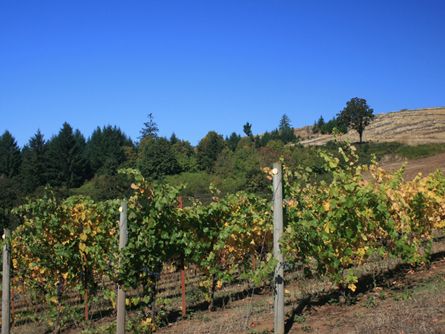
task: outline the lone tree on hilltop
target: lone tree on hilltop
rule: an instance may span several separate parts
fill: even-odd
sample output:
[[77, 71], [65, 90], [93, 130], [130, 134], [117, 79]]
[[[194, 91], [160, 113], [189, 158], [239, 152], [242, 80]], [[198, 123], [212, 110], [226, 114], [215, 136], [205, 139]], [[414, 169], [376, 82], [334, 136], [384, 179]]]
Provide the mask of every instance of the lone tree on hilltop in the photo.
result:
[[244, 132], [246, 136], [251, 137], [253, 137], [252, 128], [252, 124], [248, 122], [246, 122], [243, 127], [243, 132]]
[[369, 107], [366, 100], [362, 98], [355, 97], [350, 100], [346, 103], [346, 107], [339, 113], [338, 117], [341, 123], [348, 127], [353, 129], [357, 131], [359, 135], [360, 139], [360, 143], [362, 143], [364, 129], [374, 118], [373, 109]]

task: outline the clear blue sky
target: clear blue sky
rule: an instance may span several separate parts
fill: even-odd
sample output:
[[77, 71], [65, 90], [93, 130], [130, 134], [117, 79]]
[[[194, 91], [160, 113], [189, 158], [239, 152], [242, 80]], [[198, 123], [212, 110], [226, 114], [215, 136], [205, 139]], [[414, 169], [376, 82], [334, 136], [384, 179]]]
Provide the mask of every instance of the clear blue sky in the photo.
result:
[[173, 133], [196, 144], [210, 129], [226, 135], [234, 131], [242, 134], [242, 125], [247, 121], [253, 124], [254, 134], [275, 128], [281, 115], [287, 113], [294, 126], [312, 124], [321, 114], [327, 119], [335, 115], [352, 96], [364, 97], [377, 113], [413, 108], [445, 105], [445, 0], [359, 1], [306, 1], [288, 0], [158, 1], [2, 0], [0, 6], [0, 132], [9, 129], [23, 146], [39, 127], [47, 139], [58, 132], [65, 120], [88, 137], [95, 127], [109, 124], [118, 126], [135, 140], [148, 113], [153, 113], [163, 136]]

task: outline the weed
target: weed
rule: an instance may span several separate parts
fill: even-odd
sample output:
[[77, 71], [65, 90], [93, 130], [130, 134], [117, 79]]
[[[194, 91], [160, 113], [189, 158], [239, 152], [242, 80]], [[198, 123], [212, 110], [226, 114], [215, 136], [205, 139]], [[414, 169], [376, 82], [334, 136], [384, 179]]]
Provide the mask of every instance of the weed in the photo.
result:
[[303, 331], [308, 333], [313, 332], [313, 328], [312, 327], [308, 325], [304, 325], [303, 327], [302, 325], [302, 329]]
[[300, 324], [304, 323], [306, 320], [305, 316], [303, 315], [295, 315], [293, 321], [299, 324]]
[[368, 296], [368, 297], [365, 303], [365, 307], [369, 308], [373, 308], [376, 307], [377, 304], [376, 299], [374, 296]]

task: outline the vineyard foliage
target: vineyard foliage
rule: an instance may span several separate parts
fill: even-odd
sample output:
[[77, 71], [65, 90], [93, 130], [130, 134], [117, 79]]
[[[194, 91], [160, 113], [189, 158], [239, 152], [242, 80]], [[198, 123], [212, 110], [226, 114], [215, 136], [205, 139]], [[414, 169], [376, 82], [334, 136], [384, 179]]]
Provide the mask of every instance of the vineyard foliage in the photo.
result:
[[22, 293], [32, 292], [36, 303], [46, 300], [56, 318], [65, 310], [62, 301], [65, 292], [71, 290], [78, 291], [83, 297], [86, 310], [88, 310], [88, 296], [95, 292], [99, 284], [103, 283], [117, 249], [117, 231], [114, 219], [117, 206], [117, 201], [110, 201], [95, 203], [90, 199], [82, 197], [72, 197], [62, 201], [58, 200], [52, 191], [48, 190], [42, 198], [33, 201], [16, 209], [15, 213], [22, 217], [23, 223], [14, 232], [12, 238], [12, 250], [13, 286], [17, 292]]
[[325, 162], [323, 167], [331, 178], [315, 184], [306, 182], [310, 176], [311, 170], [285, 170], [286, 198], [286, 210], [288, 217], [288, 223], [283, 240], [286, 261], [301, 263], [311, 272], [330, 275], [335, 282], [347, 284], [351, 290], [355, 290], [357, 278], [352, 272], [344, 270], [362, 264], [373, 255], [381, 257], [397, 256], [409, 263], [419, 263], [427, 260], [433, 230], [443, 228], [445, 220], [445, 201], [444, 194], [445, 178], [439, 171], [426, 177], [418, 176], [413, 181], [404, 181], [403, 176], [404, 167], [393, 173], [386, 172], [374, 161], [368, 166], [359, 164], [355, 147], [346, 145], [340, 149], [337, 157], [324, 152], [320, 153]]
[[[131, 192], [128, 198], [128, 245], [123, 251], [118, 250], [118, 221], [120, 200], [94, 202], [90, 198], [76, 196], [60, 201], [49, 189], [42, 197], [14, 209], [23, 222], [12, 234], [14, 286], [21, 293], [31, 293], [38, 300], [46, 300], [49, 305], [57, 309], [57, 314], [63, 313], [63, 294], [69, 290], [77, 290], [82, 297], [88, 313], [88, 296], [96, 294], [98, 287], [109, 292], [103, 294], [114, 299], [115, 284], [122, 283], [129, 288], [139, 288], [143, 291], [134, 304], [141, 303], [154, 309], [156, 282], [162, 269], [194, 266], [208, 277], [204, 284], [211, 306], [215, 290], [236, 279], [247, 279], [259, 284], [269, 279], [274, 263], [271, 258], [272, 244], [272, 205], [269, 200], [244, 192], [222, 196], [213, 188], [214, 199], [207, 205], [196, 201], [183, 209], [178, 206], [178, 197], [183, 188], [147, 181], [138, 170], [128, 169], [122, 172], [132, 177]], [[373, 256], [384, 257], [397, 256], [409, 263], [426, 262], [433, 231], [445, 227], [445, 178], [439, 171], [425, 177], [419, 176], [410, 181], [403, 180], [403, 168], [393, 173], [386, 172], [374, 161], [369, 165], [360, 165], [354, 146], [344, 145], [336, 156], [320, 151], [327, 177], [321, 181], [312, 181], [311, 170], [288, 166], [284, 167], [284, 207], [286, 220], [282, 246], [287, 263], [302, 266], [314, 275], [325, 275], [355, 291], [357, 278], [349, 269], [362, 264]], [[151, 320], [144, 314], [145, 324]]]

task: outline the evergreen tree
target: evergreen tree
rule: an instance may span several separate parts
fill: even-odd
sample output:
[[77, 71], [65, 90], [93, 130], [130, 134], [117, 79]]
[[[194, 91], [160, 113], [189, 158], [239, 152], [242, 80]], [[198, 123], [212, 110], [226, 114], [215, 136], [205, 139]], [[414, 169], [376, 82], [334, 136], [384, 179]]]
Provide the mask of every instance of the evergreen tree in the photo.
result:
[[85, 140], [82, 134], [77, 129], [74, 133], [71, 126], [65, 122], [62, 127], [57, 136], [53, 137], [48, 144], [48, 180], [51, 185], [56, 186], [61, 186], [71, 188], [80, 186], [89, 176], [88, 165], [85, 155]]
[[148, 137], [153, 138], [157, 138], [159, 129], [155, 121], [154, 122], [154, 117], [152, 113], [148, 113], [148, 121], [144, 123], [144, 127], [141, 129], [140, 134], [140, 138], [141, 142], [144, 138]]
[[232, 132], [230, 136], [225, 139], [226, 142], [228, 147], [234, 152], [241, 138], [241, 136], [234, 132]]
[[280, 130], [278, 131], [282, 131], [293, 128], [291, 126], [290, 118], [285, 114], [283, 114], [280, 120], [278, 129]]
[[0, 138], [0, 176], [11, 178], [18, 175], [21, 162], [21, 153], [19, 148], [15, 139], [9, 131], [5, 131]]
[[209, 172], [213, 171], [214, 166], [219, 154], [225, 148], [225, 143], [223, 137], [214, 131], [209, 131], [205, 137], [200, 141], [197, 147], [197, 158], [200, 170], [205, 170]]
[[280, 139], [285, 143], [292, 142], [296, 141], [296, 137], [289, 118], [285, 113], [280, 120], [279, 126], [278, 129], [280, 135]]
[[9, 131], [5, 131], [2, 136], [0, 136], [0, 212], [0, 223], [1, 227], [10, 226], [12, 221], [11, 220], [10, 210], [17, 204], [20, 196], [17, 176], [19, 172], [21, 161], [21, 153], [15, 139]]
[[332, 134], [334, 130], [335, 129], [339, 131], [341, 133], [345, 133], [347, 132], [347, 128], [338, 118], [334, 117], [329, 121], [325, 123], [321, 129], [321, 133], [324, 134]]
[[323, 130], [325, 126], [326, 123], [325, 122], [323, 116], [320, 116], [320, 117], [317, 122], [315, 128], [318, 131], [316, 132], [320, 132], [324, 133]]
[[170, 142], [172, 145], [176, 144], [179, 140], [175, 133], [172, 133], [171, 137], [170, 138]]
[[312, 127], [312, 133], [315, 133], [313, 134], [320, 132], [320, 129], [318, 128], [317, 121], [314, 121], [314, 123]]
[[45, 185], [47, 181], [46, 177], [47, 165], [47, 143], [45, 142], [43, 134], [38, 130], [36, 134], [32, 137], [24, 148], [22, 153], [23, 159], [20, 172], [23, 190], [28, 193], [32, 192], [40, 186]]
[[103, 175], [114, 175], [119, 166], [126, 161], [126, 155], [125, 151], [126, 147], [132, 147], [133, 143], [118, 127], [107, 126], [103, 128], [97, 127], [92, 134], [87, 144], [86, 151], [92, 174]]
[[253, 137], [252, 128], [252, 124], [248, 122], [247, 121], [245, 125], [244, 123], [243, 129], [243, 133], [244, 132], [246, 136], [251, 137]]
[[19, 200], [20, 194], [19, 195], [17, 180], [12, 178], [9, 178], [4, 175], [0, 175], [0, 228], [11, 226], [12, 221], [12, 217], [10, 212], [15, 206], [19, 204]]
[[170, 143], [166, 138], [157, 138], [147, 137], [141, 141], [139, 149], [138, 161], [137, 164], [143, 176], [150, 179], [159, 179], [166, 175], [171, 175], [181, 172], [180, 167]]

